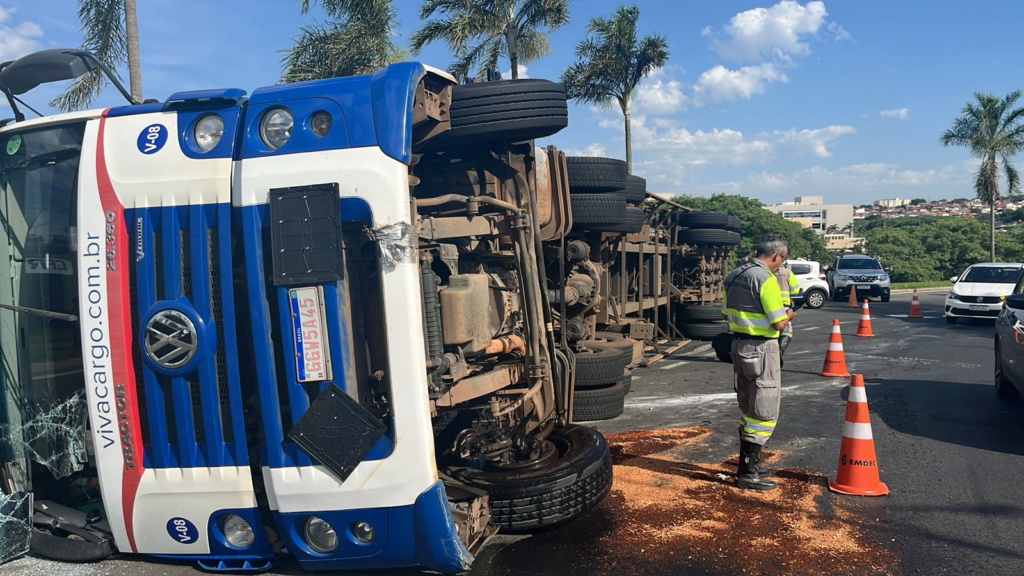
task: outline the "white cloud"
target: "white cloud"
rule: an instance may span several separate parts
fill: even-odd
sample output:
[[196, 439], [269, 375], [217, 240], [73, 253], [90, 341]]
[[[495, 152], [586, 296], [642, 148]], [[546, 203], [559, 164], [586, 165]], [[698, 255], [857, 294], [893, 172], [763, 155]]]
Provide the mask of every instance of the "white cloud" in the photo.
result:
[[810, 54], [810, 46], [803, 38], [817, 33], [824, 23], [827, 15], [824, 2], [814, 1], [802, 5], [792, 0], [784, 0], [768, 8], [756, 8], [738, 13], [725, 25], [721, 34], [716, 34], [713, 29], [706, 28], [702, 35], [714, 37], [711, 48], [725, 58], [741, 61], [756, 61], [764, 58], [788, 61], [793, 57]]
[[565, 149], [564, 151], [567, 156], [594, 156], [603, 157], [607, 156], [607, 149], [605, 144], [601, 143], [593, 143], [582, 149]]
[[43, 35], [43, 31], [36, 23], [25, 21], [13, 27], [5, 24], [10, 20], [17, 9], [0, 7], [0, 61], [12, 60], [39, 49], [41, 44], [36, 40]]
[[828, 31], [832, 33], [834, 40], [838, 42], [847, 41], [854, 42], [852, 35], [836, 22], [829, 22]]
[[831, 157], [832, 153], [825, 147], [828, 143], [846, 134], [852, 134], [856, 132], [852, 126], [842, 125], [833, 125], [818, 129], [807, 129], [797, 130], [793, 128], [783, 131], [771, 132], [780, 145], [791, 145], [802, 151], [811, 152], [816, 156], [824, 158]]
[[879, 112], [880, 116], [885, 117], [893, 118], [897, 118], [900, 120], [904, 120], [908, 119], [910, 109], [905, 107], [900, 109], [883, 110]]
[[764, 93], [768, 84], [772, 82], [788, 82], [788, 76], [773, 63], [768, 62], [757, 65], [743, 67], [737, 70], [732, 70], [718, 65], [702, 73], [694, 87], [694, 101], [699, 104], [706, 100], [717, 102], [740, 99], [748, 99], [755, 95], [759, 95]]
[[687, 108], [690, 102], [690, 98], [684, 94], [684, 87], [682, 83], [674, 79], [669, 78], [664, 69], [658, 69], [653, 72], [638, 88], [633, 98], [634, 111], [639, 114], [670, 114]]
[[[522, 64], [517, 65], [518, 74], [518, 78], [522, 79], [525, 78], [529, 78], [527, 73], [528, 67]], [[502, 79], [512, 79], [511, 66], [510, 68], [501, 72]]]

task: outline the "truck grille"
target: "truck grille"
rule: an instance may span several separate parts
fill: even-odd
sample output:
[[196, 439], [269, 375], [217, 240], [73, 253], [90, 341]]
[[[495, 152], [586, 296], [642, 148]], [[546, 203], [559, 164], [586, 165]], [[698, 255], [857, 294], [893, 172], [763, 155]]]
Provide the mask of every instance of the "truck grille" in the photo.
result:
[[[200, 349], [184, 373], [178, 374], [160, 370], [146, 361], [143, 342], [137, 342], [133, 348], [146, 466], [154, 468], [248, 465], [248, 455], [243, 427], [241, 396], [238, 372], [233, 286], [221, 282], [222, 277], [231, 277], [231, 247], [230, 206], [223, 204], [126, 210], [126, 227], [136, 248], [128, 257], [131, 291], [131, 319], [134, 338], [139, 338], [141, 325], [153, 311], [174, 306], [192, 309], [206, 330], [197, 325]], [[216, 335], [215, 347], [203, 341], [203, 334]]]

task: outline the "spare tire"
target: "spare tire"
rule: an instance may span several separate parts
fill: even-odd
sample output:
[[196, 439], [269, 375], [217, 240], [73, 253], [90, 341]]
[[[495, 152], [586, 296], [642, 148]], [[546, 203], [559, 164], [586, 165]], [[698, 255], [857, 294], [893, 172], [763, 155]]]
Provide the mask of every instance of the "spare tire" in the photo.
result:
[[596, 157], [572, 156], [566, 158], [570, 192], [603, 192], [620, 190], [627, 187], [627, 179], [628, 173], [626, 163], [619, 159]]
[[626, 203], [621, 196], [612, 194], [588, 193], [570, 194], [570, 202], [574, 226], [589, 228], [598, 225], [620, 225], [625, 221]]
[[638, 176], [628, 175], [625, 190], [622, 194], [628, 203], [633, 204], [641, 204], [646, 198], [647, 187], [645, 179]]
[[612, 464], [607, 442], [599, 432], [584, 426], [570, 425], [563, 428], [555, 428], [547, 439], [557, 452], [557, 457], [530, 467], [499, 469], [458, 468], [449, 470], [449, 474], [457, 480], [488, 492], [493, 522], [504, 532], [522, 532], [558, 526], [572, 520], [592, 508], [606, 496], [612, 485]]
[[724, 322], [703, 323], [681, 324], [678, 328], [684, 337], [694, 340], [711, 340], [720, 334], [728, 331], [728, 323]]
[[620, 373], [616, 382], [609, 386], [598, 388], [578, 389], [574, 392], [573, 401], [573, 422], [584, 422], [605, 420], [617, 417], [624, 412], [624, 400], [626, 393], [624, 383], [625, 375]]
[[623, 223], [615, 225], [595, 227], [607, 232], [634, 233], [642, 231], [646, 213], [644, 209], [639, 207], [627, 206], [623, 215]]
[[682, 322], [691, 324], [723, 321], [723, 316], [721, 310], [721, 306], [684, 306], [679, 309], [679, 316]]
[[449, 109], [451, 129], [430, 140], [429, 147], [435, 148], [446, 145], [455, 145], [495, 140], [514, 142], [529, 140], [554, 134], [568, 125], [568, 113], [564, 85], [546, 80], [536, 79], [520, 79], [514, 80], [476, 83], [453, 86], [452, 99]]
[[696, 245], [715, 245], [730, 246], [739, 244], [741, 240], [741, 236], [736, 232], [714, 229], [691, 229], [680, 232], [680, 242], [685, 244]]
[[679, 218], [680, 225], [692, 228], [715, 229], [725, 229], [730, 225], [732, 216], [723, 212], [711, 211], [694, 211], [690, 212], [682, 213]]

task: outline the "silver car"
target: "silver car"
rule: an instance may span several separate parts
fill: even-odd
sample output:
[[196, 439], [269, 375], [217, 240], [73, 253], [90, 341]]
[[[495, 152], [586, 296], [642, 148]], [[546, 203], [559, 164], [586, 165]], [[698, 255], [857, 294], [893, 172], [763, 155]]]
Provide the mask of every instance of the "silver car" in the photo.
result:
[[827, 277], [831, 292], [836, 301], [842, 301], [849, 298], [852, 286], [856, 286], [856, 292], [858, 299], [867, 297], [880, 298], [882, 302], [890, 302], [890, 278], [887, 272], [876, 258], [864, 255], [857, 255], [849, 254], [837, 256], [827, 273]]

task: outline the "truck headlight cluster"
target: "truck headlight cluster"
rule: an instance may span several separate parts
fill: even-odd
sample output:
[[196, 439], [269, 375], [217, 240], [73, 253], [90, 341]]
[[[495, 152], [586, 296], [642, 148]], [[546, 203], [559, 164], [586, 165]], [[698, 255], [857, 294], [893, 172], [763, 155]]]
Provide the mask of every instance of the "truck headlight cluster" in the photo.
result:
[[318, 111], [311, 116], [310, 123], [310, 127], [314, 134], [319, 137], [325, 136], [331, 130], [333, 123], [333, 119], [330, 113], [325, 111]]
[[255, 540], [255, 535], [252, 527], [246, 520], [235, 514], [227, 514], [224, 520], [222, 528], [225, 538], [230, 545], [237, 548], [247, 548], [253, 544]]
[[294, 122], [292, 113], [286, 108], [278, 107], [267, 111], [263, 116], [260, 122], [260, 135], [264, 143], [271, 149], [276, 150], [287, 143], [291, 136]]
[[196, 122], [193, 136], [195, 144], [203, 153], [208, 152], [218, 145], [223, 135], [224, 121], [218, 114], [209, 114], [202, 117]]
[[338, 545], [338, 538], [334, 529], [329, 523], [322, 519], [317, 517], [309, 517], [305, 522], [303, 528], [303, 537], [307, 545], [315, 552], [321, 554], [328, 554], [334, 551]]

